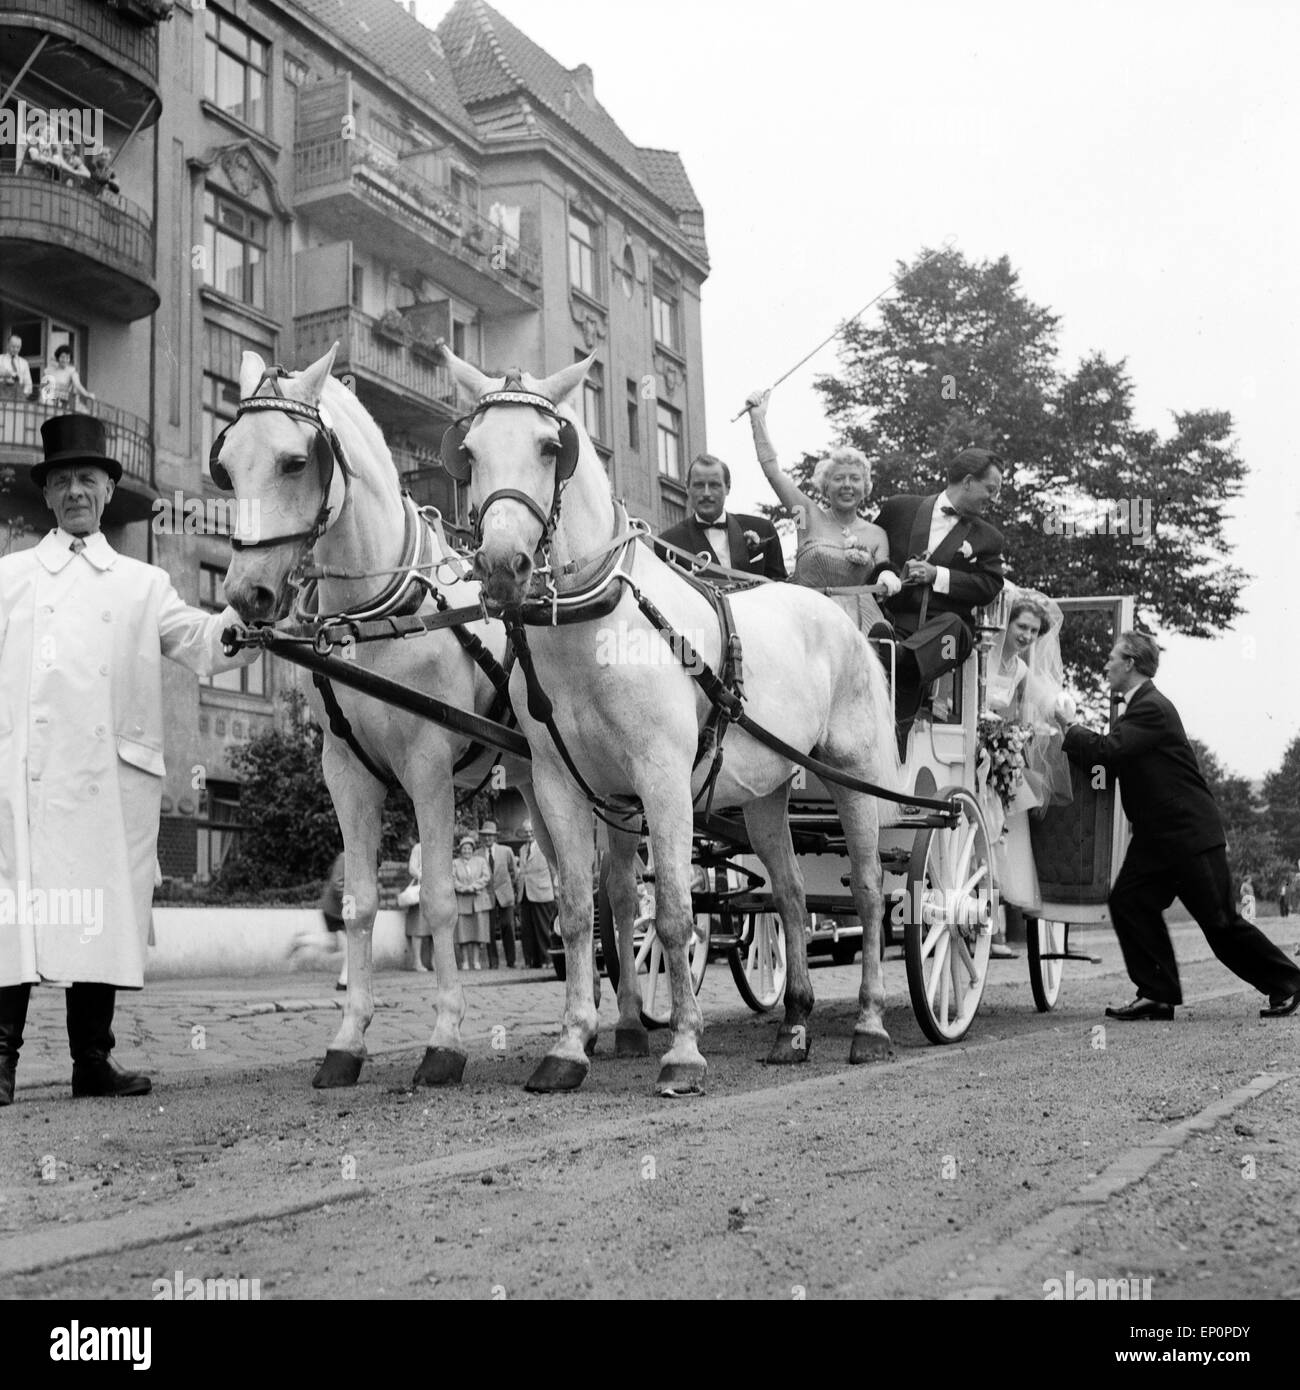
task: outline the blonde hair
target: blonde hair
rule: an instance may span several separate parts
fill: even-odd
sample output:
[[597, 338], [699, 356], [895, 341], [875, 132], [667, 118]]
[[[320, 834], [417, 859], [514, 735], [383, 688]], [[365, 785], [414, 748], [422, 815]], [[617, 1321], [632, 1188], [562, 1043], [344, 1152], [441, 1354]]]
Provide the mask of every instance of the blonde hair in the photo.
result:
[[850, 446], [841, 446], [834, 449], [816, 464], [812, 477], [812, 484], [815, 491], [824, 494], [826, 479], [833, 470], [842, 465], [850, 465], [860, 470], [864, 478], [866, 494], [870, 493], [872, 481], [871, 467], [865, 455], [859, 450]]

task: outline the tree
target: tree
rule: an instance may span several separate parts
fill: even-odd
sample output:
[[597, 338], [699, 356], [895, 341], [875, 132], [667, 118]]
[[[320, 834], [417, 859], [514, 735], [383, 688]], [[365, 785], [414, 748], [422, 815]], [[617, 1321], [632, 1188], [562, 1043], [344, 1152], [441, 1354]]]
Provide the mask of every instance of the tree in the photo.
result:
[[1290, 743], [1285, 751], [1280, 767], [1265, 778], [1263, 786], [1263, 796], [1267, 806], [1267, 819], [1281, 856], [1285, 862], [1288, 872], [1296, 870], [1300, 854], [1300, 736], [1296, 736]]
[[[1058, 597], [1103, 593], [1137, 595], [1139, 628], [1211, 637], [1230, 625], [1242, 611], [1238, 597], [1249, 576], [1227, 562], [1224, 506], [1240, 493], [1247, 468], [1236, 452], [1231, 415], [1211, 410], [1173, 413], [1173, 431], [1165, 439], [1133, 423], [1133, 385], [1124, 364], [1093, 352], [1068, 374], [1058, 364], [1058, 317], [1027, 299], [1007, 258], [971, 264], [958, 250], [942, 250], [901, 268], [896, 295], [882, 305], [878, 323], [853, 321], [843, 331], [840, 374], [818, 378], [817, 387], [842, 440], [861, 449], [872, 463], [875, 501], [899, 492], [934, 492], [945, 486], [945, 467], [964, 446], [990, 447], [1009, 462], [995, 521], [1004, 534], [1011, 581]], [[1105, 626], [1073, 623], [1063, 633], [1064, 656], [1077, 679], [1100, 668], [1108, 645]], [[807, 456], [792, 472], [807, 487], [812, 467]], [[1144, 544], [1144, 520], [1153, 527], [1153, 540]]]
[[1250, 874], [1260, 895], [1270, 895], [1281, 878], [1284, 864], [1264, 807], [1248, 779], [1232, 774], [1206, 745], [1197, 739], [1190, 739], [1202, 772], [1219, 808], [1227, 841], [1229, 867], [1234, 885]]

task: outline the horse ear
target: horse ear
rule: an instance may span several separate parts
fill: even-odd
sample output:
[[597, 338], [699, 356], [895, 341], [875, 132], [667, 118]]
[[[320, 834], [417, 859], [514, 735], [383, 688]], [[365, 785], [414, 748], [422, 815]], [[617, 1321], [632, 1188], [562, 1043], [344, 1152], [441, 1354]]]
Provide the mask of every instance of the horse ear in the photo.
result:
[[581, 385], [595, 360], [594, 351], [588, 357], [567, 367], [536, 383], [535, 390], [557, 405], [563, 404]]
[[492, 385], [492, 380], [477, 368], [456, 356], [444, 340], [439, 338], [438, 342], [444, 364], [451, 373], [458, 386], [472, 402], [476, 402]]
[[239, 393], [241, 398], [249, 398], [257, 390], [266, 370], [265, 361], [255, 352], [246, 350], [242, 353], [239, 378]]
[[336, 340], [328, 352], [314, 363], [296, 374], [295, 381], [306, 403], [314, 406], [318, 404], [326, 382], [329, 378], [340, 343]]

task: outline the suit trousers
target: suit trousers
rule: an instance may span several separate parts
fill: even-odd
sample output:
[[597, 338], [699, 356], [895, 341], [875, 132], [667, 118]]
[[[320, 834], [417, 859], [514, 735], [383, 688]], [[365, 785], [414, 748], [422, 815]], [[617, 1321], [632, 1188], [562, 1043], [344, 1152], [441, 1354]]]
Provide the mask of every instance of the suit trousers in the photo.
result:
[[536, 968], [544, 968], [549, 964], [552, 932], [557, 915], [557, 906], [555, 902], [534, 902], [528, 899], [526, 891], [520, 905], [521, 941], [527, 963]]
[[1109, 896], [1111, 916], [1131, 979], [1142, 998], [1175, 1005], [1183, 1003], [1174, 951], [1162, 913], [1176, 897], [1182, 901], [1200, 927], [1216, 957], [1238, 976], [1269, 997], [1288, 995], [1300, 989], [1300, 970], [1257, 928], [1242, 917], [1233, 898], [1225, 847], [1219, 846], [1190, 856], [1163, 852], [1134, 839]]
[[490, 911], [491, 931], [491, 940], [489, 944], [489, 960], [490, 968], [498, 968], [496, 941], [500, 938], [508, 968], [513, 968], [515, 964], [515, 942], [514, 933], [515, 903], [501, 904], [495, 901]]

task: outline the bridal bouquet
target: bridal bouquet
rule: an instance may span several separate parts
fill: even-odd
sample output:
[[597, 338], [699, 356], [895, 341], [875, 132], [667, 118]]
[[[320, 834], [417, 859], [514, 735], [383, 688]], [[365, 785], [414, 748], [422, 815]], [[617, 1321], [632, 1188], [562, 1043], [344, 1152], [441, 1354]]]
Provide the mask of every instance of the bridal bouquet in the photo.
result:
[[1027, 760], [1027, 750], [1034, 736], [1033, 730], [1030, 725], [1008, 722], [994, 715], [985, 715], [980, 718], [978, 729], [979, 748], [988, 758], [987, 786], [999, 795], [1003, 808], [1009, 811], [1024, 781], [1024, 771]]

